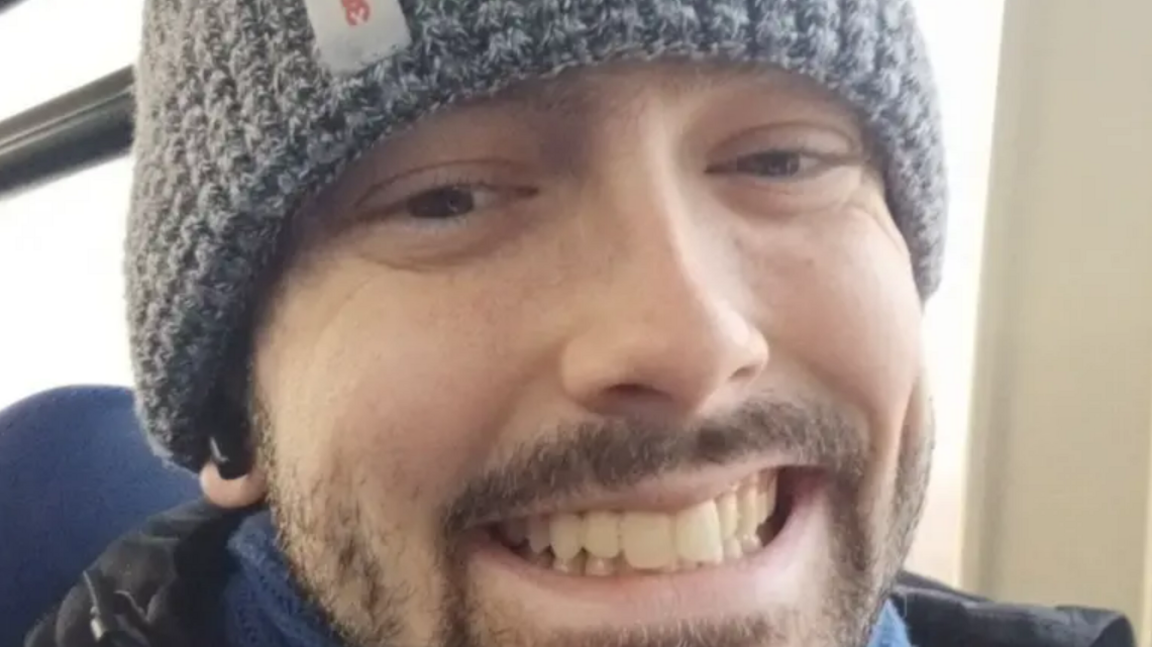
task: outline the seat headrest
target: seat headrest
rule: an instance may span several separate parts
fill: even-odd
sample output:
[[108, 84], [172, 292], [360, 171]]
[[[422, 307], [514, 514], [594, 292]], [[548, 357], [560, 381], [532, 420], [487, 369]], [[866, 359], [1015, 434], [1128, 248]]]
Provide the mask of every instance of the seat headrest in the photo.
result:
[[150, 450], [133, 411], [133, 392], [121, 387], [86, 386], [61, 388], [38, 394], [0, 411], [0, 547], [0, 645], [20, 644], [22, 635], [78, 581], [83, 569], [93, 562], [110, 542], [156, 513], [197, 497], [200, 492], [193, 474], [164, 464]]

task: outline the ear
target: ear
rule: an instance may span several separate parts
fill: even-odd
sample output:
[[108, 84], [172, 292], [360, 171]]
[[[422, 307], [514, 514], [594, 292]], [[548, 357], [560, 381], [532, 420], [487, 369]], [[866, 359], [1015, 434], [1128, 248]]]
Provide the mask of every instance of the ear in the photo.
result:
[[237, 478], [227, 479], [223, 477], [214, 461], [209, 460], [200, 472], [199, 479], [202, 490], [208, 501], [220, 507], [234, 509], [242, 508], [254, 505], [262, 501], [267, 493], [267, 483], [262, 467], [255, 465], [244, 475]]
[[236, 370], [224, 375], [222, 401], [211, 409], [213, 416], [203, 424], [216, 431], [208, 433], [209, 457], [200, 472], [200, 485], [205, 496], [211, 503], [224, 508], [243, 508], [259, 503], [267, 495], [267, 483], [263, 468], [255, 458], [255, 451], [250, 442], [252, 431], [246, 403], [248, 394], [247, 370]]

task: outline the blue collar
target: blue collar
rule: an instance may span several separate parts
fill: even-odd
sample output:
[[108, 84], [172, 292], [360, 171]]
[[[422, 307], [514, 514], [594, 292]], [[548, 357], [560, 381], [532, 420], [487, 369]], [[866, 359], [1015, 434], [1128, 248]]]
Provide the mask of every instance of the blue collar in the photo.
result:
[[228, 551], [238, 566], [226, 584], [222, 596], [223, 643], [229, 647], [342, 647], [342, 642], [330, 629], [322, 616], [295, 584], [276, 542], [276, 535], [269, 511], [264, 510], [246, 518], [228, 542]]
[[884, 606], [873, 632], [869, 647], [912, 647], [908, 634], [905, 621], [899, 614], [894, 604], [889, 600]]

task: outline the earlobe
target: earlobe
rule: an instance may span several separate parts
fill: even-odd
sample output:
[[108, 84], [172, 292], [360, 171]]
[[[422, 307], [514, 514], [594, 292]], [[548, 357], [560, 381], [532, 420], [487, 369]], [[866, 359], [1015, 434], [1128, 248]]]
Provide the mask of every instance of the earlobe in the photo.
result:
[[253, 466], [245, 475], [234, 478], [228, 478], [222, 475], [217, 465], [212, 461], [208, 461], [202, 469], [199, 476], [200, 485], [206, 499], [219, 507], [234, 509], [247, 507], [261, 502], [267, 494], [266, 478], [260, 466]]

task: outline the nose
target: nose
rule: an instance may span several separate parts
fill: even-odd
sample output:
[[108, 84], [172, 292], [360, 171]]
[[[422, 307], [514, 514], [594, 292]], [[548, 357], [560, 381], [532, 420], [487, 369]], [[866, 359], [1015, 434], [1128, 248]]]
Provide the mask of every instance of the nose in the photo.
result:
[[739, 282], [714, 265], [699, 262], [690, 237], [677, 234], [676, 218], [649, 213], [646, 230], [630, 235], [619, 230], [613, 246], [615, 258], [602, 273], [589, 300], [593, 314], [583, 319], [583, 326], [568, 341], [561, 357], [561, 378], [567, 393], [585, 409], [607, 417], [634, 416], [680, 419], [723, 410], [745, 398], [750, 384], [763, 372], [769, 357], [769, 344], [759, 327], [742, 311]]

